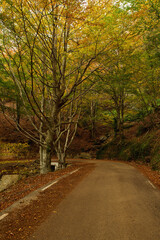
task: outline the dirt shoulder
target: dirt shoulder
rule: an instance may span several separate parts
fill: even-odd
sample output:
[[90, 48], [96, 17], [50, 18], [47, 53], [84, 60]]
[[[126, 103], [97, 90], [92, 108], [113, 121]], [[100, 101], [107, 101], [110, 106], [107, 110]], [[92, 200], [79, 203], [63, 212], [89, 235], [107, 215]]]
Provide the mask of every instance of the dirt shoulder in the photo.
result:
[[11, 205], [16, 201], [24, 197], [30, 193], [43, 186], [50, 182], [55, 180], [60, 177], [72, 171], [73, 171], [79, 167], [83, 166], [83, 167], [87, 164], [85, 163], [75, 162], [69, 166], [65, 169], [59, 171], [51, 172], [47, 174], [41, 175], [34, 175], [26, 177], [22, 175], [21, 179], [15, 184], [13, 185], [9, 188], [2, 192], [0, 192], [0, 211], [4, 210], [5, 209]]
[[156, 186], [160, 189], [160, 172], [158, 171], [153, 171], [149, 165], [135, 162], [131, 162], [130, 165], [134, 166], [136, 168], [142, 173]]
[[24, 181], [24, 180], [19, 181], [17, 184], [0, 195], [2, 201], [1, 210], [7, 207], [17, 200], [25, 196], [36, 189], [43, 186], [49, 182], [64, 175], [77, 169], [80, 169], [73, 174], [66, 177], [61, 180], [53, 186], [40, 193], [37, 199], [30, 202], [30, 204], [20, 209], [16, 209], [12, 212], [5, 218], [1, 220], [0, 237], [1, 240], [8, 240], [10, 239], [15, 240], [28, 239], [29, 236], [40, 223], [48, 216], [51, 211], [56, 213], [55, 208], [76, 185], [87, 175], [94, 169], [95, 165], [88, 163], [75, 163], [70, 167], [64, 170], [51, 173], [41, 176], [30, 177]]

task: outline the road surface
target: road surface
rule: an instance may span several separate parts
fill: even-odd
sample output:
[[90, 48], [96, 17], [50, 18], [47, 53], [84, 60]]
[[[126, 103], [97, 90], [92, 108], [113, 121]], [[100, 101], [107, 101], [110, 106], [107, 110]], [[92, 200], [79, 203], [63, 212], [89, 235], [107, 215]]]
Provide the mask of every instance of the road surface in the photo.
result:
[[30, 240], [110, 240], [160, 240], [160, 191], [153, 186], [140, 172], [133, 167], [126, 164], [114, 162], [109, 162], [99, 161], [94, 171], [83, 180], [67, 197], [47, 219], [43, 224], [37, 228]]

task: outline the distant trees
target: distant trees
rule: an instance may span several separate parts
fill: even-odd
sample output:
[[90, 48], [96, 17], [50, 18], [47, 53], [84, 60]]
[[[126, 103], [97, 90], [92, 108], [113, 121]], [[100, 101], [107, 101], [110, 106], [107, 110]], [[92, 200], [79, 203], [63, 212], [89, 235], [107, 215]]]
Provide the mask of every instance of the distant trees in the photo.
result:
[[134, 63], [134, 68], [133, 74], [134, 86], [137, 92], [136, 93], [139, 104], [140, 111], [144, 113], [144, 115], [148, 113], [157, 109], [160, 103], [160, 95], [159, 88], [160, 90], [159, 71], [160, 73], [159, 62], [160, 58], [159, 57], [160, 37], [158, 29], [160, 28], [159, 13], [158, 15], [160, 5], [158, 0], [152, 1], [135, 1], [132, 3], [137, 12], [138, 17], [137, 20], [138, 24], [134, 31], [138, 35], [139, 46], [136, 52]]
[[[133, 1], [126, 3], [126, 1], [119, 1], [115, 6], [117, 15], [112, 17], [112, 22], [115, 18], [115, 23], [117, 24], [117, 28], [111, 31], [112, 39], [113, 39], [112, 48], [107, 54], [106, 59], [102, 57], [103, 66], [102, 71], [99, 72], [99, 76], [102, 81], [101, 88], [108, 98], [107, 107], [109, 112], [112, 112], [115, 132], [122, 137], [123, 133], [123, 125], [124, 121], [127, 116], [137, 114], [140, 112], [144, 112], [149, 113], [150, 109], [155, 109], [160, 105], [159, 78], [159, 42], [160, 44], [159, 34], [157, 31], [160, 25], [159, 20], [159, 3], [156, 1]], [[109, 21], [107, 17], [105, 21]], [[108, 58], [111, 61], [108, 63]]]

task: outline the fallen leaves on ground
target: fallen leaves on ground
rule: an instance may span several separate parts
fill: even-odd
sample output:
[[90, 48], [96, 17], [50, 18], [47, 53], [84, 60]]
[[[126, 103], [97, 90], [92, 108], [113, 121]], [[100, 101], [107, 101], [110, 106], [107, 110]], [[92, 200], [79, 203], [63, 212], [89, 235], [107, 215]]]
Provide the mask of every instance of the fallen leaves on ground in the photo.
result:
[[[27, 191], [20, 196], [22, 197], [28, 193], [39, 187], [43, 186], [44, 184], [80, 167], [79, 171], [60, 180], [59, 182], [40, 194], [38, 199], [31, 201], [29, 205], [25, 206], [24, 208], [16, 209], [10, 213], [6, 218], [1, 221], [0, 236], [0, 240], [19, 240], [23, 239], [27, 240], [30, 235], [39, 224], [44, 221], [45, 218], [51, 213], [57, 214], [55, 208], [66, 196], [80, 181], [94, 169], [95, 165], [91, 164], [78, 163], [64, 170], [55, 172], [53, 173], [49, 173], [43, 176], [37, 176], [27, 179], [27, 182], [22, 180], [11, 189], [5, 195], [6, 200], [12, 192], [12, 196], [10, 202], [14, 202], [13, 197], [14, 195], [16, 198], [16, 192], [15, 195], [12, 191], [14, 190], [18, 192], [20, 190], [19, 187], [21, 187], [21, 193], [27, 185], [29, 187]], [[4, 201], [3, 207], [7, 206]]]
[[150, 181], [156, 186], [160, 189], [160, 172], [158, 171], [153, 171], [149, 165], [145, 165], [145, 164], [134, 162], [129, 163], [136, 168], [140, 170], [140, 172], [141, 172], [146, 176], [147, 176]]

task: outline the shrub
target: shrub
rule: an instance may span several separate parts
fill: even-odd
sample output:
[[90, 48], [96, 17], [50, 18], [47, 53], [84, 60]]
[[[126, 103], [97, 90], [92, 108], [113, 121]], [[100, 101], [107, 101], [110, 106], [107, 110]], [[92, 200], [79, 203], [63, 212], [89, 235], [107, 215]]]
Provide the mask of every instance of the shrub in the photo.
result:
[[130, 147], [130, 158], [133, 159], [142, 159], [150, 154], [150, 148], [149, 144], [144, 142], [142, 143], [137, 142], [137, 143], [132, 144]]
[[160, 153], [156, 154], [156, 155], [152, 157], [151, 164], [152, 169], [155, 170], [160, 170]]
[[148, 127], [147, 127], [143, 125], [139, 125], [138, 129], [137, 130], [136, 136], [138, 137], [144, 134], [149, 131]]
[[2, 143], [1, 146], [1, 155], [4, 156], [10, 157], [14, 157], [18, 159], [28, 157], [29, 153], [29, 147], [28, 143]]
[[122, 160], [126, 161], [130, 161], [131, 160], [130, 153], [129, 149], [127, 147], [126, 149], [122, 149], [119, 154], [119, 158]]
[[96, 154], [96, 158], [99, 159], [108, 158], [110, 159], [119, 158], [119, 154], [122, 153], [123, 149], [127, 148], [126, 147], [126, 143], [124, 141], [122, 142], [116, 139], [113, 139], [112, 141], [107, 144], [106, 144], [99, 149]]
[[83, 153], [80, 153], [79, 157], [83, 159], [91, 159], [91, 157], [90, 153], [85, 152], [81, 152]]

